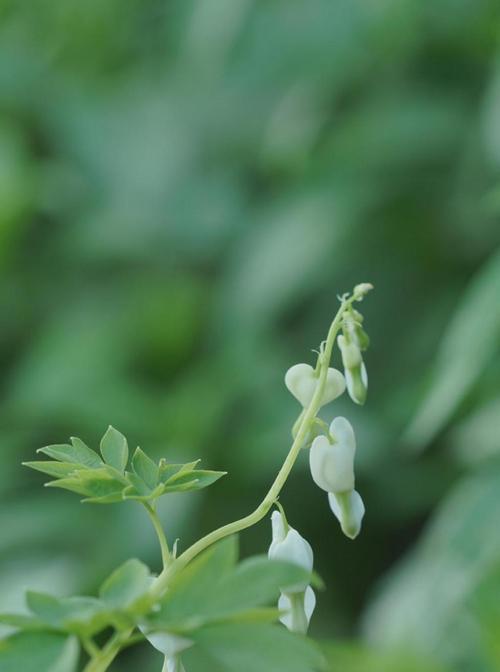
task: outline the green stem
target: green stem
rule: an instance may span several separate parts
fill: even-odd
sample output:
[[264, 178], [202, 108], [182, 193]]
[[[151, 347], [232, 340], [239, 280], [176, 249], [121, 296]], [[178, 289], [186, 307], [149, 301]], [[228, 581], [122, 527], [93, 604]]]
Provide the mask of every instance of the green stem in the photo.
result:
[[164, 530], [160, 520], [154, 507], [147, 502], [143, 502], [145, 508], [151, 520], [159, 541], [162, 557], [163, 567], [164, 571], [171, 562], [171, 556]]
[[240, 532], [262, 520], [275, 502], [291, 471], [312, 424], [320, 408], [335, 340], [340, 327], [343, 313], [359, 296], [354, 294], [349, 297], [342, 297], [341, 305], [330, 327], [327, 338], [321, 350], [319, 357], [319, 375], [318, 384], [312, 399], [308, 407], [302, 411], [296, 435], [289, 452], [273, 483], [264, 499], [252, 513], [240, 519], [225, 525], [215, 530], [203, 537], [186, 550], [176, 561], [162, 571], [151, 590], [151, 599], [156, 599], [163, 594], [171, 577], [183, 568], [203, 550], [227, 536]]
[[131, 629], [117, 633], [112, 637], [101, 651], [94, 657], [90, 660], [82, 672], [105, 672], [116, 657], [124, 644], [130, 636], [133, 630]]

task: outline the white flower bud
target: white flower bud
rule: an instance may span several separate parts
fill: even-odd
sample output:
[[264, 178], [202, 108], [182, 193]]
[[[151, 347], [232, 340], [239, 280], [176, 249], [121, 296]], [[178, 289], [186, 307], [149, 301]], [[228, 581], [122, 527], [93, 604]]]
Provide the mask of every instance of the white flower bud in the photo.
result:
[[368, 385], [368, 380], [366, 368], [362, 359], [360, 348], [355, 342], [348, 342], [344, 336], [340, 335], [337, 340], [341, 351], [344, 368], [344, 372], [349, 395], [354, 402], [358, 404], [364, 404], [366, 397]]
[[345, 535], [352, 539], [356, 538], [360, 532], [362, 520], [365, 513], [365, 508], [360, 494], [355, 490], [345, 493], [329, 493], [328, 498], [331, 510], [340, 522], [341, 528]]
[[[282, 515], [279, 511], [275, 510], [271, 516], [272, 526], [272, 542], [269, 549], [268, 554], [269, 559], [285, 561], [298, 565], [311, 573], [313, 566], [313, 552], [309, 543], [293, 528], [288, 526], [288, 530]], [[287, 592], [293, 593], [297, 592], [301, 592], [305, 590], [307, 583], [301, 583], [287, 588]]]
[[310, 467], [313, 480], [321, 488], [327, 492], [343, 492], [352, 490], [354, 486], [354, 460], [356, 445], [354, 431], [348, 420], [342, 417], [334, 418], [330, 426], [330, 431], [335, 441], [332, 445], [326, 436], [319, 436], [314, 440], [310, 450]]
[[[315, 370], [309, 364], [301, 363], [293, 366], [288, 370], [285, 376], [285, 383], [288, 389], [305, 408], [309, 405], [314, 395], [319, 379], [315, 374]], [[345, 379], [341, 372], [333, 368], [329, 368], [327, 374], [324, 391], [321, 401], [321, 407], [332, 401], [342, 394], [345, 390]]]
[[303, 593], [291, 596], [287, 594], [282, 594], [278, 602], [278, 609], [287, 613], [280, 615], [280, 621], [291, 631], [306, 634], [310, 621], [316, 605], [316, 597], [312, 588], [309, 585]]
[[355, 296], [357, 301], [361, 301], [368, 292], [374, 288], [371, 283], [360, 283], [354, 287], [353, 292]]

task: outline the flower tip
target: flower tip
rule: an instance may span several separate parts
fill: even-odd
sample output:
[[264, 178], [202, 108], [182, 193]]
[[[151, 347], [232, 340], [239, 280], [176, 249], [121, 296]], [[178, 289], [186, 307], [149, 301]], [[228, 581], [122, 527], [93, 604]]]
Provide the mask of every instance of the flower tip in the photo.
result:
[[374, 289], [373, 284], [369, 283], [360, 283], [354, 287], [353, 292], [354, 296], [357, 301], [361, 301], [370, 291]]

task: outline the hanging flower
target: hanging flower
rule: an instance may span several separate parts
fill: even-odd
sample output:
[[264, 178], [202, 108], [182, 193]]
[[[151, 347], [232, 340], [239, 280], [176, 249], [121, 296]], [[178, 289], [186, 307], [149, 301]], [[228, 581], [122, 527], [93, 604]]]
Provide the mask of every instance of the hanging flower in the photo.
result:
[[349, 395], [354, 402], [361, 405], [365, 403], [367, 394], [368, 382], [367, 370], [363, 361], [359, 345], [344, 332], [344, 335], [340, 335], [337, 340], [341, 352], [346, 382]]
[[[298, 565], [311, 573], [313, 566], [313, 552], [309, 543], [293, 528], [289, 526], [283, 514], [279, 511], [274, 511], [271, 517], [272, 527], [272, 541], [268, 553], [270, 559], [288, 562]], [[277, 608], [286, 612], [280, 618], [281, 622], [290, 630], [294, 632], [306, 633], [315, 606], [316, 600], [313, 590], [307, 583], [298, 583], [282, 591]]]
[[310, 452], [310, 468], [313, 479], [318, 486], [327, 492], [342, 492], [352, 490], [354, 486], [354, 460], [356, 445], [354, 431], [350, 423], [343, 416], [334, 419], [330, 426], [329, 432], [333, 440], [333, 444], [325, 434], [314, 438]]
[[[314, 395], [318, 382], [318, 377], [316, 372], [311, 365], [300, 363], [291, 367], [287, 372], [285, 376], [285, 383], [288, 389], [303, 407], [307, 407], [310, 403]], [[332, 401], [345, 392], [346, 383], [343, 374], [335, 368], [329, 368], [327, 374], [326, 382], [321, 401], [321, 407]]]
[[365, 512], [365, 507], [361, 497], [355, 489], [344, 493], [329, 493], [328, 497], [330, 508], [339, 521], [344, 534], [351, 539], [355, 539], [358, 535], [361, 529], [362, 522]]

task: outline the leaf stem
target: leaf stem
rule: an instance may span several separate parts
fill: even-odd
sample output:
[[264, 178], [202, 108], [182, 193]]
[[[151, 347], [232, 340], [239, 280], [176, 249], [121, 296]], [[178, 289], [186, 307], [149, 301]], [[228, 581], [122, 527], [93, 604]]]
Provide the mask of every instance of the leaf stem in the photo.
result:
[[158, 538], [161, 550], [163, 569], [164, 570], [171, 564], [171, 556], [166, 536], [162, 525], [155, 508], [147, 502], [143, 502], [145, 508], [150, 518]]
[[320, 408], [335, 340], [340, 327], [343, 313], [355, 300], [359, 299], [359, 295], [355, 291], [352, 295], [342, 297], [340, 306], [331, 324], [326, 341], [322, 345], [318, 358], [318, 365], [319, 377], [315, 392], [309, 406], [302, 411], [297, 424], [297, 433], [287, 456], [268, 492], [257, 508], [249, 515], [225, 525], [211, 532], [196, 542], [190, 547], [172, 563], [163, 570], [153, 585], [150, 592], [152, 599], [156, 599], [163, 594], [171, 577], [187, 565], [191, 560], [208, 547], [225, 537], [239, 532], [255, 524], [264, 518], [278, 497], [291, 471], [312, 424]]
[[128, 629], [128, 630], [116, 633], [99, 652], [96, 656], [91, 659], [84, 668], [83, 672], [105, 672], [118, 654], [124, 644], [129, 638], [132, 633], [133, 629]]

